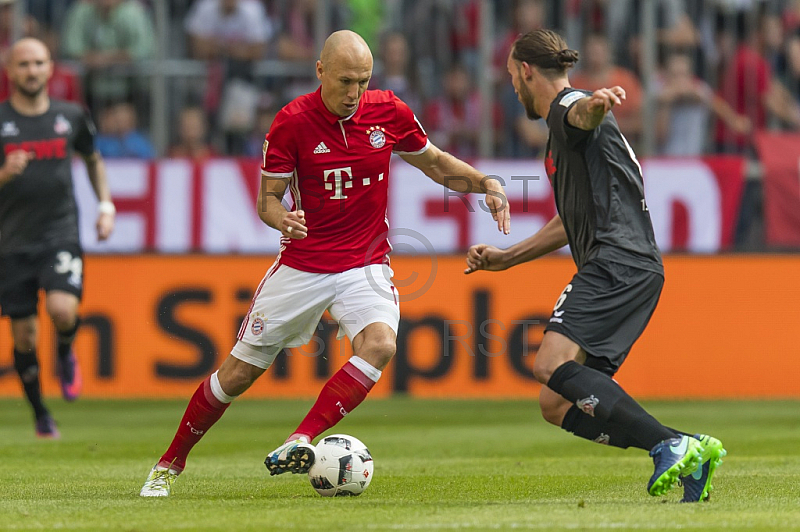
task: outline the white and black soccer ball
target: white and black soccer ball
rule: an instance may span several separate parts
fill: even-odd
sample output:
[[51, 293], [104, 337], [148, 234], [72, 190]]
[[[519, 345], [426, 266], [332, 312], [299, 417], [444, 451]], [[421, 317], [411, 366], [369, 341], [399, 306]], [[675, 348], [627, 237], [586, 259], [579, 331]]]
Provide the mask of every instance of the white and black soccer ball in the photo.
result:
[[319, 494], [325, 497], [360, 495], [371, 483], [374, 469], [372, 456], [366, 446], [358, 439], [348, 435], [336, 434], [324, 437], [315, 447], [315, 460], [308, 473], [311, 485]]

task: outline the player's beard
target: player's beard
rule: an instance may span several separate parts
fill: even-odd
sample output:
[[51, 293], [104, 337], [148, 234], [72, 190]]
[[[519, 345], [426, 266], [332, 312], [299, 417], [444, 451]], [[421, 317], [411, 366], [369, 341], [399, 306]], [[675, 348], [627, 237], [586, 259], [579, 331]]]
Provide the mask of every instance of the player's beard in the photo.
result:
[[27, 98], [34, 99], [40, 95], [44, 90], [46, 86], [44, 82], [32, 89], [27, 88], [26, 86], [20, 83], [16, 84], [16, 90]]
[[521, 102], [526, 112], [527, 117], [532, 120], [537, 120], [542, 117], [536, 112], [534, 103], [532, 95], [525, 84], [521, 83], [518, 91]]

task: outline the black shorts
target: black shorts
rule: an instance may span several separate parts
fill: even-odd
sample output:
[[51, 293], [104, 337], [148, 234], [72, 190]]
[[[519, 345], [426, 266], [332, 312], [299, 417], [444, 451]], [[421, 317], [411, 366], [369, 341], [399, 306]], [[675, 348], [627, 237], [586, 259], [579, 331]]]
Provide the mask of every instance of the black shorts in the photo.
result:
[[3, 315], [16, 319], [35, 315], [37, 311], [39, 290], [59, 290], [74, 294], [80, 301], [82, 297], [83, 279], [83, 253], [79, 244], [67, 244], [61, 246], [33, 252], [5, 255], [0, 255], [0, 307]]
[[561, 294], [545, 330], [557, 332], [577, 343], [587, 354], [585, 365], [612, 376], [616, 373], [628, 354], [632, 346], [645, 329], [657, 305], [665, 279], [659, 273], [605, 260], [592, 260], [577, 273]]

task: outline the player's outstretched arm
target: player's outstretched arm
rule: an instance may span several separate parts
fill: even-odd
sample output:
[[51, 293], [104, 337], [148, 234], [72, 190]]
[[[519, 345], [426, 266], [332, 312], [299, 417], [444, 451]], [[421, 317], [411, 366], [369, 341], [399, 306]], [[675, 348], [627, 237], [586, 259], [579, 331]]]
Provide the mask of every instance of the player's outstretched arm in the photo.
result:
[[481, 173], [468, 164], [431, 144], [426, 151], [417, 155], [400, 155], [404, 160], [422, 171], [433, 180], [452, 190], [463, 193], [481, 192], [486, 194], [486, 204], [498, 226], [498, 230], [506, 234], [510, 234], [510, 215], [509, 204], [502, 185], [499, 180]]
[[303, 210], [287, 211], [282, 202], [288, 182], [287, 178], [270, 177], [262, 175], [257, 202], [257, 209], [259, 216], [264, 223], [280, 232], [286, 237], [296, 239], [304, 239], [307, 235], [307, 228]]
[[611, 88], [602, 88], [597, 90], [590, 96], [579, 100], [569, 111], [567, 115], [567, 120], [569, 124], [577, 128], [588, 131], [597, 128], [614, 105], [621, 105], [626, 98], [625, 90], [622, 87], [616, 86]]
[[89, 179], [98, 201], [98, 216], [96, 222], [97, 237], [99, 241], [104, 241], [110, 236], [114, 229], [116, 209], [113, 203], [108, 183], [106, 169], [104, 162], [98, 151], [91, 154], [82, 156], [86, 165]]
[[478, 270], [497, 271], [504, 270], [518, 264], [530, 261], [545, 255], [562, 247], [568, 243], [566, 233], [561, 218], [557, 215], [532, 236], [506, 249], [500, 249], [490, 245], [482, 244], [472, 245], [467, 254], [467, 267], [463, 273], [468, 274]]

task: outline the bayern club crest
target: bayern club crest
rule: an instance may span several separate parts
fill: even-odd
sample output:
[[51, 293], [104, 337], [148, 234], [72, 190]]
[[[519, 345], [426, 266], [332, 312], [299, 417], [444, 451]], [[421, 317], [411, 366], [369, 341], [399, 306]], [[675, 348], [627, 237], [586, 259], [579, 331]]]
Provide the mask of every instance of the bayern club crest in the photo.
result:
[[261, 317], [256, 317], [253, 321], [251, 328], [252, 334], [258, 336], [263, 332], [264, 328], [264, 322]]
[[379, 126], [373, 126], [368, 129], [367, 133], [369, 136], [369, 141], [373, 148], [377, 149], [381, 148], [386, 144], [385, 129]]

